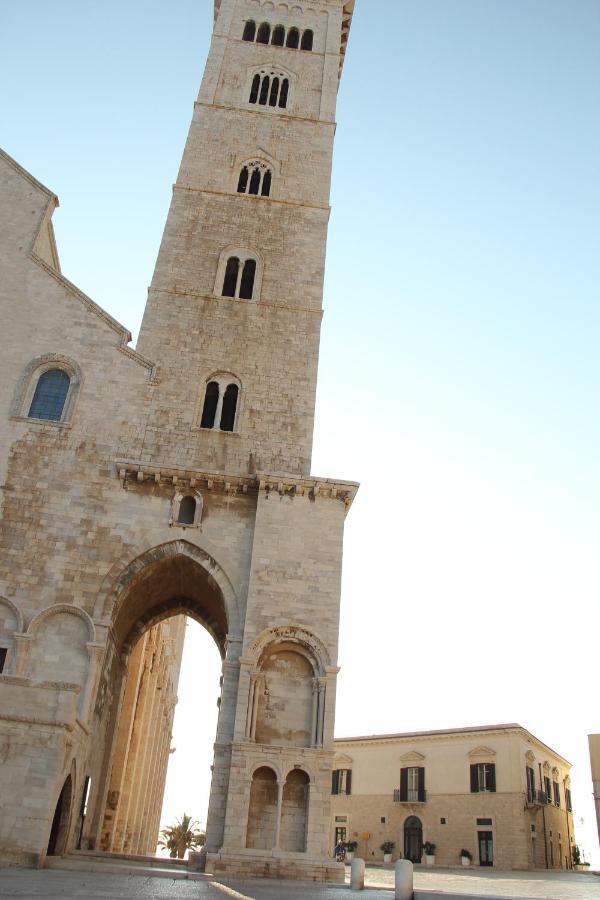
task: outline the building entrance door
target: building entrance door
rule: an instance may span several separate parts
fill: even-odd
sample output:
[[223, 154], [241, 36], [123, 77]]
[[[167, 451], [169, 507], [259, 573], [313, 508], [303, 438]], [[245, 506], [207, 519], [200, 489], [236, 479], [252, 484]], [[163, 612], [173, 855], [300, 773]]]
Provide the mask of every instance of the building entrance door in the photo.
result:
[[493, 834], [489, 831], [478, 831], [479, 857], [479, 864], [482, 866], [493, 866]]
[[335, 827], [335, 841], [334, 846], [337, 846], [341, 842], [346, 842], [346, 834], [347, 832], [345, 827]]
[[422, 830], [422, 823], [417, 817], [411, 816], [406, 821], [404, 827], [404, 858], [416, 863], [421, 863], [423, 849]]

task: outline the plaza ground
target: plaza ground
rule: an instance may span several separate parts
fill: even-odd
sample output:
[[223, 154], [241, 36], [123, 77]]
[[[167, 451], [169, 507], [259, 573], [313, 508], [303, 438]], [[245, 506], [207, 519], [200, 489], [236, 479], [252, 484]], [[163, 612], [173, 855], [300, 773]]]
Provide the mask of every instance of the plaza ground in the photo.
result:
[[[133, 898], [148, 900], [191, 898], [198, 900], [293, 900], [343, 900], [357, 895], [347, 886], [324, 885], [263, 879], [222, 879], [207, 875], [196, 875], [190, 880], [162, 877], [98, 872], [66, 871], [55, 869], [29, 870], [12, 868], [0, 870], [0, 898], [62, 898], [68, 900], [83, 898], [101, 898], [105, 900], [123, 900]], [[473, 900], [478, 897], [489, 900], [600, 900], [600, 878], [591, 874], [564, 872], [507, 872], [472, 870], [466, 872], [439, 869], [434, 871], [416, 870], [415, 875], [415, 900]], [[367, 900], [393, 897], [393, 870], [367, 868], [367, 883], [373, 886], [362, 895]]]

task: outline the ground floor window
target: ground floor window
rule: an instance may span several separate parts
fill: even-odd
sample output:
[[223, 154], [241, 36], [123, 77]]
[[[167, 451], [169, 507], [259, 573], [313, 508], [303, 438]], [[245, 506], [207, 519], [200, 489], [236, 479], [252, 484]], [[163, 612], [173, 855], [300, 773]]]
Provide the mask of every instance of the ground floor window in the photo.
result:
[[334, 846], [337, 846], [340, 842], [346, 843], [346, 837], [347, 831], [345, 827], [336, 827], [335, 830]]
[[482, 866], [493, 866], [493, 833], [490, 831], [479, 831], [478, 834], [479, 856], [479, 864]]

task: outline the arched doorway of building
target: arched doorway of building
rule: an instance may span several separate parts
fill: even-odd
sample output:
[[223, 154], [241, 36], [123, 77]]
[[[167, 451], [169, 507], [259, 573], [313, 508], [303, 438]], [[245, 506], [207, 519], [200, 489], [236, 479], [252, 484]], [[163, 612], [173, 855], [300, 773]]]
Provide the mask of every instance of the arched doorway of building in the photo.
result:
[[[99, 785], [90, 805], [94, 807], [83, 845], [109, 851], [130, 854], [154, 854], [159, 830], [166, 771], [171, 749], [171, 732], [181, 656], [188, 616], [200, 623], [216, 643], [219, 673], [225, 656], [234, 596], [226, 577], [213, 560], [197, 547], [181, 540], [151, 550], [134, 561], [118, 580], [111, 612], [114, 652], [107, 655], [99, 693], [96, 727], [102, 738], [104, 754], [99, 755], [92, 781]], [[218, 846], [224, 810], [213, 802], [212, 831]], [[214, 686], [199, 684], [197, 696], [209, 696], [212, 706], [219, 694], [219, 678], [217, 674]], [[233, 693], [222, 692], [221, 715], [225, 703], [236, 702]], [[179, 810], [179, 818], [184, 812], [199, 818], [201, 814], [190, 808]], [[221, 790], [228, 788], [220, 771], [218, 782]], [[190, 795], [194, 786], [192, 769], [190, 776]], [[207, 743], [211, 749], [214, 742], [214, 731]], [[226, 710], [226, 718], [234, 720], [230, 710]]]
[[419, 818], [415, 816], [409, 816], [405, 822], [404, 827], [404, 858], [415, 863], [420, 863], [423, 851], [423, 837], [422, 824]]
[[51, 828], [47, 851], [47, 855], [62, 855], [65, 851], [68, 834], [73, 791], [73, 787], [71, 775], [69, 774], [66, 779], [60, 792], [56, 806]]

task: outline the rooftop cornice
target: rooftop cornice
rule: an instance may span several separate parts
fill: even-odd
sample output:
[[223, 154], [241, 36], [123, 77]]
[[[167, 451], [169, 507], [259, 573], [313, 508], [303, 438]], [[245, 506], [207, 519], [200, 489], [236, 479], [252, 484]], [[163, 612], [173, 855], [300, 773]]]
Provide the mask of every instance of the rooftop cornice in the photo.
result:
[[184, 468], [168, 464], [154, 465], [132, 460], [116, 459], [115, 464], [118, 475], [122, 482], [165, 484], [218, 491], [225, 494], [272, 493], [291, 496], [307, 496], [314, 500], [318, 497], [340, 501], [349, 509], [358, 489], [358, 483], [313, 477], [300, 478], [284, 475], [272, 475], [261, 473], [254, 475], [237, 475]]

